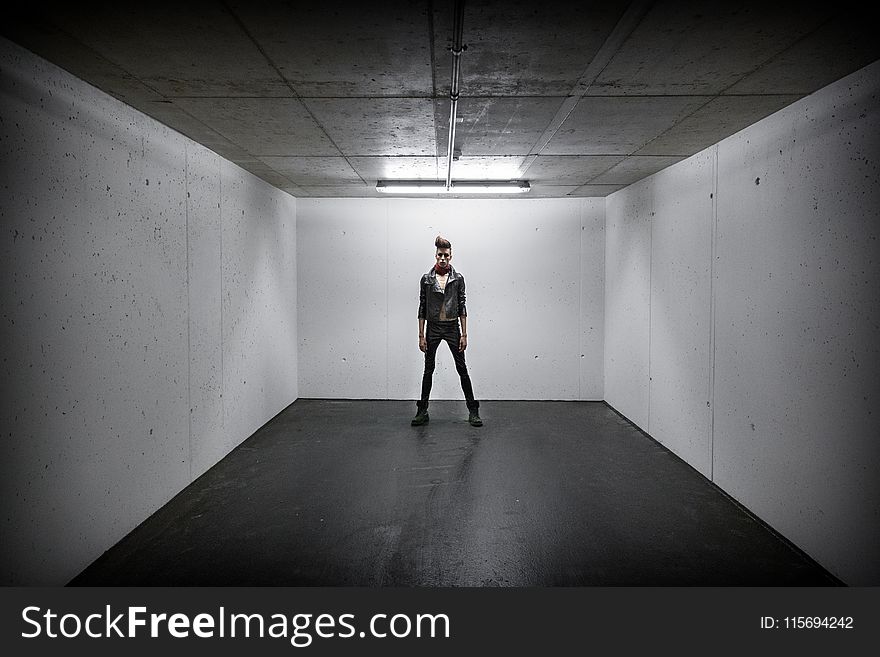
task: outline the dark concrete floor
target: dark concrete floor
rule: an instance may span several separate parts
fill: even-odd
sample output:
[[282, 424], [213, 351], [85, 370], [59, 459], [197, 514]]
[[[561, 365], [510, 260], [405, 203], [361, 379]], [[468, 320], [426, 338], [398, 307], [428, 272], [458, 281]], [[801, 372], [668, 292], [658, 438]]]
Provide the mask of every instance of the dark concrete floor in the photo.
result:
[[606, 585], [723, 586], [824, 586], [841, 584], [818, 565], [757, 521], [699, 474], [605, 405], [597, 402], [482, 402], [483, 428], [469, 427], [464, 402], [432, 402], [430, 424], [416, 428], [409, 426], [415, 404], [404, 401], [298, 400], [76, 577], [71, 585], [576, 586]]

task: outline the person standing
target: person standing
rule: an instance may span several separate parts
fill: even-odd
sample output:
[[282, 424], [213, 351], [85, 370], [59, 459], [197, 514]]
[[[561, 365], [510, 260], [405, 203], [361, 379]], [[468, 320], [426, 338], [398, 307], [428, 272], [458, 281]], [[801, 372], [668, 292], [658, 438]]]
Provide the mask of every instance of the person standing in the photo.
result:
[[419, 348], [425, 355], [425, 365], [420, 399], [417, 403], [417, 413], [410, 424], [414, 426], [425, 425], [429, 420], [428, 409], [437, 349], [441, 342], [446, 342], [453, 356], [469, 412], [469, 423], [476, 428], [483, 425], [479, 415], [479, 402], [475, 400], [472, 386], [465, 360], [465, 351], [467, 347], [467, 320], [465, 282], [463, 275], [451, 266], [452, 248], [448, 240], [438, 235], [435, 241], [435, 266], [420, 278], [420, 300], [418, 314]]

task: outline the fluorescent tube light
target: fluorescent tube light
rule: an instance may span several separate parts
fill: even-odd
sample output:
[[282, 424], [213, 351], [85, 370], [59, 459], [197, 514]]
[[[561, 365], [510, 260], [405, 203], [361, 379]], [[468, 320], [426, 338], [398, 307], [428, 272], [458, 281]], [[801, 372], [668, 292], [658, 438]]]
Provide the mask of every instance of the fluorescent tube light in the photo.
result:
[[377, 192], [393, 194], [514, 194], [528, 192], [530, 188], [528, 181], [467, 181], [453, 182], [448, 190], [444, 181], [415, 180], [409, 181], [378, 181], [376, 187]]

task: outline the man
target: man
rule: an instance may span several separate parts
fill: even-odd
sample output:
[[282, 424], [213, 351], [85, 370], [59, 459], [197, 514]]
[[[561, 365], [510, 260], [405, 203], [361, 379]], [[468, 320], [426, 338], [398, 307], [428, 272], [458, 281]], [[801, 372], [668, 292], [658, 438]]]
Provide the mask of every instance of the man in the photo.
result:
[[[483, 425], [478, 413], [479, 402], [475, 400], [471, 382], [466, 366], [464, 353], [467, 346], [467, 315], [465, 303], [465, 281], [463, 276], [451, 267], [452, 256], [451, 243], [441, 236], [435, 239], [436, 255], [436, 265], [420, 280], [420, 301], [418, 315], [419, 337], [419, 348], [425, 355], [425, 364], [420, 401], [417, 402], [417, 413], [411, 423], [415, 427], [429, 422], [428, 407], [437, 348], [444, 340], [448, 345], [453, 356], [469, 411], [469, 423], [476, 428]], [[427, 334], [424, 329], [427, 321]]]

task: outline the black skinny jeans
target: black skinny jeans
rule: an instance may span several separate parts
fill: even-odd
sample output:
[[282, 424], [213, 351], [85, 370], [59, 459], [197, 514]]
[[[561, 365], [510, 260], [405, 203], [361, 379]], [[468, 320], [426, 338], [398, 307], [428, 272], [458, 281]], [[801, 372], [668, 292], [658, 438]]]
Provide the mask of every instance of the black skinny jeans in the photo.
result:
[[468, 410], [478, 410], [479, 402], [475, 401], [471, 382], [466, 365], [464, 352], [459, 350], [461, 334], [458, 321], [451, 321], [447, 322], [428, 322], [426, 333], [427, 350], [425, 354], [425, 366], [422, 384], [421, 398], [417, 405], [419, 409], [426, 409], [428, 405], [430, 394], [435, 363], [436, 352], [441, 342], [446, 341], [452, 353], [457, 371], [460, 377], [462, 389], [466, 398]]

